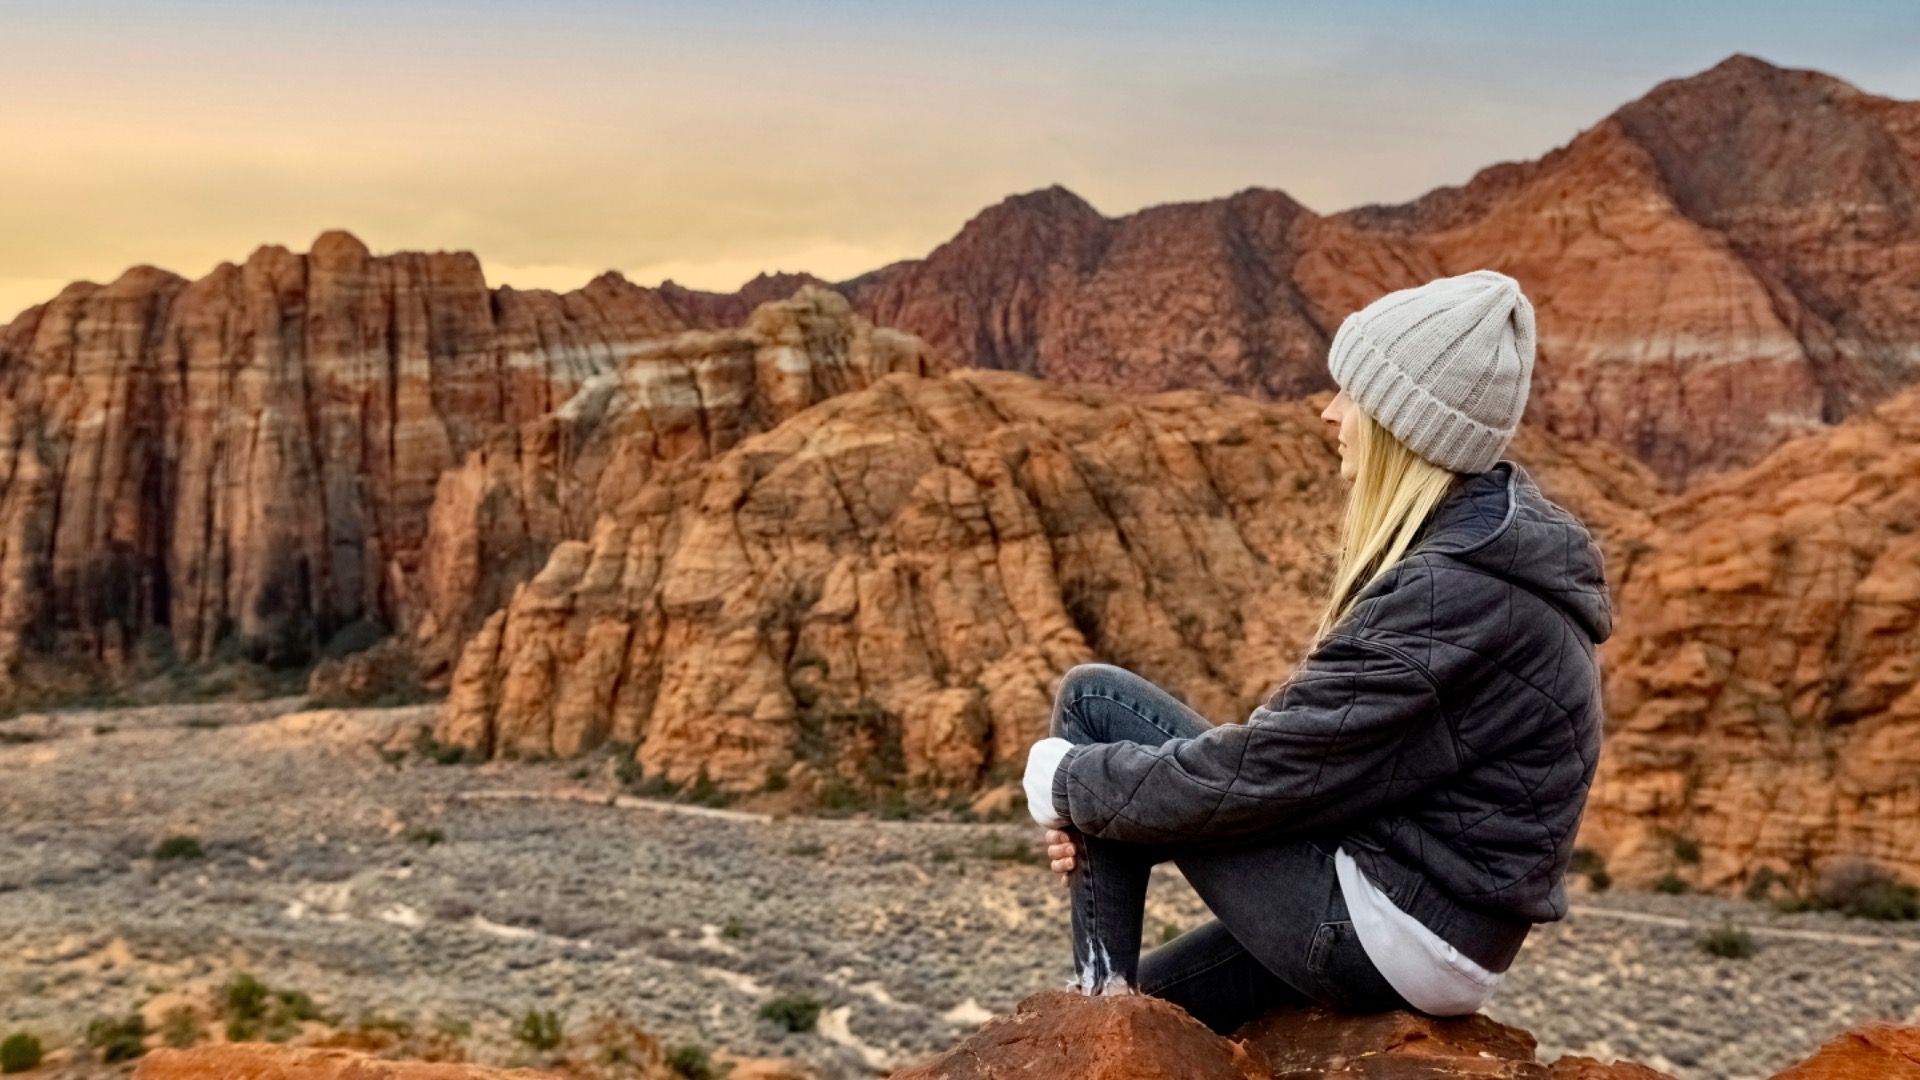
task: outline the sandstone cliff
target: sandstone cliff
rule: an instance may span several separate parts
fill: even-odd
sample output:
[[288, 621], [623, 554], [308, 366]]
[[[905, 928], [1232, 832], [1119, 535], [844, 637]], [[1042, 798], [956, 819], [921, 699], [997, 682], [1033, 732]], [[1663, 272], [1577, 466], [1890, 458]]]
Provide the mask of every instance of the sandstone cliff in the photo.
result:
[[635, 345], [619, 371], [591, 378], [557, 411], [514, 429], [500, 431], [440, 478], [422, 554], [417, 594], [402, 610], [426, 675], [435, 679], [449, 667], [469, 635], [537, 569], [560, 540], [584, 539], [602, 509], [616, 506], [645, 483], [658, 463], [705, 459], [834, 395], [859, 388], [888, 373], [932, 371], [919, 340], [866, 322], [837, 293], [803, 284], [792, 298], [761, 303], [737, 330], [692, 331]]
[[1252, 188], [1216, 201], [1157, 206], [1112, 220], [1060, 187], [1012, 198], [980, 214], [926, 258], [894, 265], [841, 284], [876, 321], [911, 331], [957, 362], [1138, 389], [1199, 388], [1284, 398], [1328, 386], [1324, 349], [1344, 315], [1384, 292], [1486, 265], [1516, 275], [1538, 306], [1541, 358], [1527, 421], [1563, 436], [1606, 439], [1636, 454], [1671, 483], [1752, 462], [1778, 442], [1839, 419], [1909, 383], [1920, 346], [1920, 126], [1920, 104], [1879, 98], [1818, 72], [1782, 69], [1739, 53], [1703, 73], [1665, 82], [1536, 161], [1498, 164], [1403, 206], [1370, 206], [1320, 217], [1279, 192]]
[[[899, 374], [826, 402], [711, 459], [665, 468], [595, 524], [590, 541], [569, 541], [472, 640], [461, 658], [439, 729], [442, 741], [501, 755], [574, 754], [609, 741], [636, 745], [644, 769], [678, 783], [705, 776], [731, 790], [755, 789], [780, 770], [798, 783], [907, 784], [944, 792], [972, 790], [1044, 733], [1055, 680], [1070, 665], [1096, 658], [1126, 665], [1167, 685], [1216, 722], [1237, 721], [1288, 672], [1310, 628], [1344, 490], [1318, 401], [1278, 405], [1196, 391], [1141, 397], [1090, 386], [1062, 387], [1012, 373], [967, 369], [936, 378]], [[1531, 459], [1569, 503], [1632, 532], [1654, 482], [1621, 454], [1570, 454], [1548, 443]]]
[[[526, 423], [553, 438], [596, 406], [621, 414], [628, 429], [664, 394], [659, 453], [684, 453], [683, 442], [718, 445], [860, 378], [860, 364], [918, 364], [910, 339], [857, 329], [838, 297], [809, 300], [786, 316], [757, 317], [742, 334], [661, 342], [702, 318], [610, 274], [569, 295], [489, 288], [469, 253], [373, 255], [354, 237], [325, 233], [306, 256], [271, 246], [196, 281], [138, 266], [108, 286], [78, 283], [0, 330], [0, 691], [19, 689], [12, 677], [23, 654], [59, 658], [37, 675], [88, 679], [90, 670], [156, 651], [190, 661], [232, 651], [274, 664], [301, 663], [344, 627], [412, 625], [431, 606], [432, 582], [458, 583], [461, 551], [427, 543], [435, 497], [457, 504], [462, 487], [440, 491], [441, 476], [461, 464], [484, 475]], [[564, 490], [527, 515], [537, 519], [506, 559], [535, 560], [565, 527], [540, 517], [571, 496]], [[814, 372], [809, 348], [836, 350], [822, 365], [850, 364], [847, 374]], [[564, 446], [545, 450], [555, 471], [584, 468]], [[558, 409], [589, 383], [590, 402]], [[711, 419], [699, 394], [717, 395]]]
[[[1630, 544], [1635, 558], [1616, 580], [1621, 629], [1605, 653], [1610, 733], [1582, 838], [1611, 854], [1615, 871], [1642, 882], [1674, 868], [1715, 886], [1742, 884], [1763, 867], [1800, 876], [1834, 852], [1866, 857], [1920, 878], [1920, 550], [1920, 389], [1913, 388], [1831, 430], [1787, 443], [1751, 468], [1709, 480], [1652, 511], [1652, 527]], [[1703, 856], [1696, 870], [1675, 863], [1675, 843], [1696, 840]]]

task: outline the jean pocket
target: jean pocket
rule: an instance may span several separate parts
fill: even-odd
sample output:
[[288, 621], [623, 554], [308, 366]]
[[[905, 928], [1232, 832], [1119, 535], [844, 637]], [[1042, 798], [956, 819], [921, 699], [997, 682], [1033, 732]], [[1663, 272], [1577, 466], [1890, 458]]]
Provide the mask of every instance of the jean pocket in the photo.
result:
[[1386, 982], [1365, 952], [1349, 918], [1322, 922], [1314, 933], [1306, 961], [1307, 972], [1319, 988], [1318, 1000], [1322, 1004], [1340, 1011], [1355, 1012], [1381, 1011], [1399, 1006], [1398, 995]]

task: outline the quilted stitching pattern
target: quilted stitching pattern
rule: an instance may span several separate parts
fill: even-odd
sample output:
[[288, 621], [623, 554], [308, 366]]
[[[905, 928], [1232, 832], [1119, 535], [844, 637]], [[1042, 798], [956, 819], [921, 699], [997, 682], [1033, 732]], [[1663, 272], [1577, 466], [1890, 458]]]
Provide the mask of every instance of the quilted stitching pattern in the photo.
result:
[[1152, 843], [1253, 841], [1336, 831], [1359, 834], [1365, 847], [1412, 867], [1459, 902], [1540, 922], [1565, 916], [1564, 873], [1598, 759], [1602, 717], [1595, 645], [1611, 634], [1612, 614], [1599, 550], [1577, 518], [1545, 497], [1519, 463], [1504, 458], [1487, 472], [1470, 475], [1431, 518], [1412, 551], [1363, 595], [1350, 615], [1246, 721], [1151, 748], [1127, 742], [1077, 747], [1062, 765], [1074, 825], [1093, 836]]

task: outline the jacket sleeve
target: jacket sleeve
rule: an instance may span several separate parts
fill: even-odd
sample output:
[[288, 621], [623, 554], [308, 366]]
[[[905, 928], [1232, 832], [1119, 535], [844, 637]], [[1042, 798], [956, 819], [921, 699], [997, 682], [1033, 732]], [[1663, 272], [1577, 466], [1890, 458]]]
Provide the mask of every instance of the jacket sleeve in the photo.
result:
[[[1115, 840], [1156, 843], [1226, 838], [1258, 833], [1264, 838], [1309, 833], [1355, 819], [1414, 794], [1454, 771], [1449, 762], [1432, 760], [1432, 747], [1452, 742], [1433, 738], [1432, 726], [1446, 724], [1435, 681], [1426, 669], [1397, 647], [1375, 640], [1337, 632], [1327, 635], [1287, 681], [1242, 724], [1222, 724], [1196, 737], [1171, 740], [1156, 746], [1122, 742], [1076, 745], [1060, 762], [1054, 789], [1056, 807], [1081, 833]], [[1411, 741], [1425, 748], [1418, 754], [1401, 753]]]

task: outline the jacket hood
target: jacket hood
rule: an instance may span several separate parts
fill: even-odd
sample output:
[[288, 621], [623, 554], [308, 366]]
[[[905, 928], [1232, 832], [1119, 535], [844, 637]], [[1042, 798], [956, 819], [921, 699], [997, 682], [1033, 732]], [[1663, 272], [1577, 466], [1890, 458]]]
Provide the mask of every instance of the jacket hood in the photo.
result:
[[1614, 620], [1601, 551], [1582, 522], [1569, 511], [1545, 497], [1525, 468], [1511, 458], [1502, 458], [1485, 471], [1467, 475], [1432, 514], [1409, 552], [1444, 554], [1498, 578], [1515, 583], [1556, 604], [1578, 623], [1596, 644], [1609, 638]]

